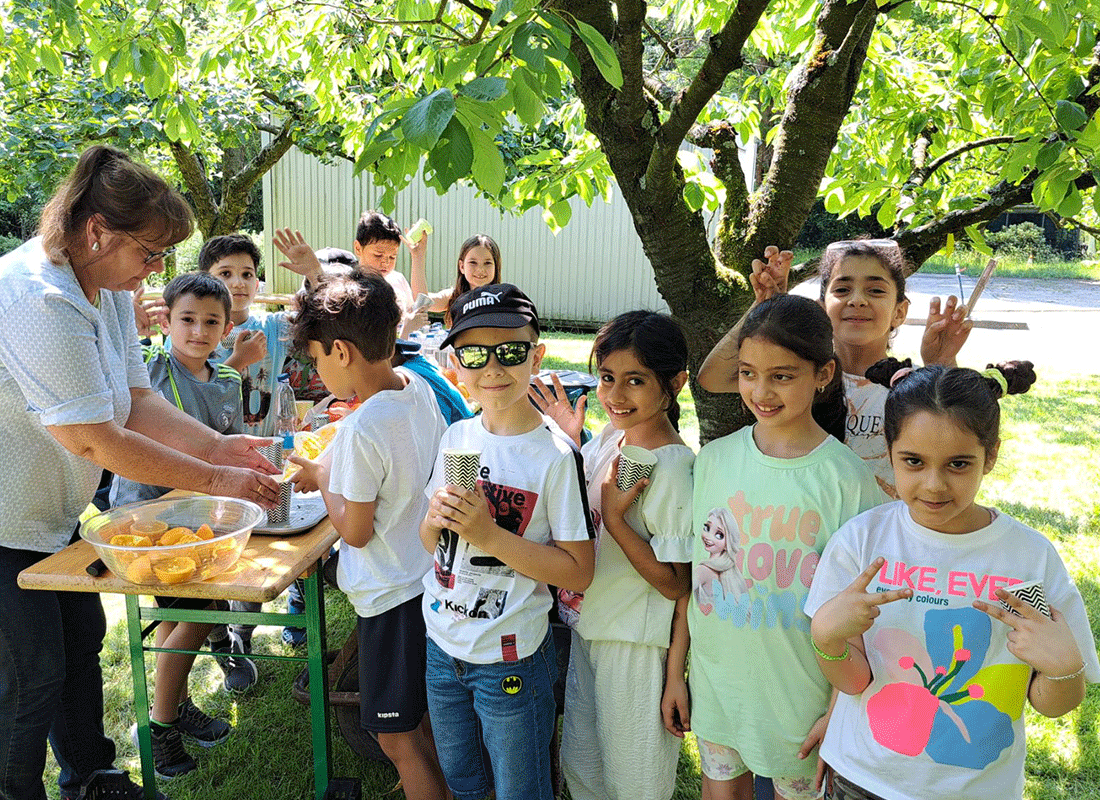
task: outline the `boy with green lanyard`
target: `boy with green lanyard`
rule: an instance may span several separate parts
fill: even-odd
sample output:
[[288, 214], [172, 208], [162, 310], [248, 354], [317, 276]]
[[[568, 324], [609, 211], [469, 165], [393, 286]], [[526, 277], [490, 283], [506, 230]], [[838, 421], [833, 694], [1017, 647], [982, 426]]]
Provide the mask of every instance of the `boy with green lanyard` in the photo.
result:
[[[143, 350], [152, 388], [189, 415], [224, 435], [242, 432], [241, 376], [231, 367], [209, 361], [210, 354], [232, 327], [230, 320], [231, 298], [225, 284], [205, 272], [180, 274], [167, 285], [162, 295], [167, 306], [171, 350], [155, 345]], [[211, 718], [194, 705], [187, 690], [187, 679], [195, 655], [161, 652], [157, 658], [157, 677], [150, 716], [155, 771], [160, 778], [172, 778], [195, 769], [196, 763], [183, 747], [182, 736], [206, 748], [226, 739], [232, 729], [227, 722]], [[161, 622], [157, 631], [157, 646], [172, 649], [198, 650], [213, 627], [209, 624]], [[111, 506], [157, 498], [168, 492], [168, 488], [141, 484], [116, 476], [111, 491]], [[189, 608], [206, 608], [208, 601], [177, 598], [157, 598], [158, 604]]]

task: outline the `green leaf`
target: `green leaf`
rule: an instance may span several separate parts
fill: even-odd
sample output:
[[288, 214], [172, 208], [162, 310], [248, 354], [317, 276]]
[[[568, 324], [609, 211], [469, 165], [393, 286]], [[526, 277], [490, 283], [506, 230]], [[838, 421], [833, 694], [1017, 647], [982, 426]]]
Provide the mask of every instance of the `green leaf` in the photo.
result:
[[949, 233], [945, 244], [942, 251], [944, 256], [947, 257], [953, 253], [955, 248], [955, 239], [954, 235]]
[[1068, 192], [1062, 202], [1057, 209], [1057, 213], [1063, 217], [1075, 217], [1082, 211], [1084, 200], [1081, 194], [1075, 186], [1070, 184]]
[[503, 186], [506, 174], [506, 170], [504, 160], [496, 143], [490, 135], [475, 124], [474, 126], [467, 125], [466, 129], [473, 147], [473, 161], [471, 173], [474, 180], [480, 187], [490, 195], [495, 197], [499, 195]]
[[44, 46], [38, 50], [39, 59], [42, 64], [50, 73], [56, 77], [61, 77], [64, 69], [63, 63], [61, 58], [57, 51], [51, 46]]
[[1088, 122], [1089, 118], [1087, 113], [1082, 106], [1074, 102], [1065, 100], [1058, 100], [1056, 106], [1055, 113], [1055, 117], [1061, 127], [1068, 131], [1076, 131], [1082, 127]]
[[705, 193], [699, 184], [693, 181], [686, 181], [684, 187], [683, 196], [690, 210], [694, 212], [702, 208], [705, 198]]
[[571, 218], [571, 208], [567, 200], [559, 200], [546, 209], [543, 215], [544, 220], [548, 223], [555, 232], [559, 231], [567, 225]]
[[1019, 18], [1020, 25], [1025, 28], [1042, 42], [1045, 48], [1050, 52], [1057, 52], [1060, 48], [1061, 41], [1051, 29], [1043, 22], [1035, 18], [1022, 14]]
[[428, 160], [441, 187], [446, 190], [458, 180], [468, 175], [473, 164], [474, 154], [470, 138], [465, 128], [458, 119], [452, 118], [440, 136], [435, 147], [428, 155]]
[[1040, 148], [1038, 153], [1035, 158], [1035, 167], [1041, 171], [1047, 170], [1057, 162], [1065, 147], [1065, 143], [1060, 141], [1053, 141], [1045, 144]]
[[899, 195], [891, 195], [884, 200], [880, 205], [876, 214], [876, 218], [880, 226], [888, 229], [894, 226], [896, 212], [899, 200]]
[[485, 102], [491, 102], [501, 98], [507, 93], [507, 86], [504, 78], [494, 77], [482, 77], [473, 80], [457, 89], [459, 93], [473, 99]]
[[543, 102], [531, 89], [522, 77], [514, 75], [512, 83], [512, 97], [517, 114], [524, 123], [531, 126], [537, 126], [542, 120], [545, 108]]
[[[539, 26], [527, 22], [517, 30], [513, 39], [513, 54], [522, 60], [529, 66], [537, 71], [541, 71], [545, 65], [545, 52], [543, 47], [535, 46], [546, 44], [541, 39], [542, 34]], [[531, 43], [533, 37], [536, 44]]]
[[622, 88], [623, 83], [621, 68], [614, 49], [595, 28], [578, 19], [575, 19], [578, 34], [585, 44], [604, 79], [616, 89]]
[[402, 118], [401, 129], [407, 140], [425, 150], [432, 150], [454, 116], [455, 108], [454, 97], [449, 89], [439, 89], [416, 103]]
[[985, 238], [977, 226], [970, 226], [965, 229], [968, 239], [973, 249], [982, 254], [992, 257], [994, 252], [986, 242]]
[[495, 5], [494, 9], [489, 19], [489, 26], [495, 26], [513, 9], [513, 0], [498, 0]]

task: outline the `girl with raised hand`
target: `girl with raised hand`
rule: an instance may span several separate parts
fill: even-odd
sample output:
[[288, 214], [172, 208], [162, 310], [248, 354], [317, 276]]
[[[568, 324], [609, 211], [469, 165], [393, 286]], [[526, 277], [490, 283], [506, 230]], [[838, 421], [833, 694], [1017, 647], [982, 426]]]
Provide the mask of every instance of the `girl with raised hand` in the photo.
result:
[[[692, 729], [698, 738], [705, 800], [746, 800], [753, 796], [752, 772], [772, 779], [777, 799], [808, 800], [819, 796], [821, 769], [811, 757], [824, 732], [831, 688], [816, 666], [803, 607], [819, 555], [833, 532], [847, 520], [885, 500], [867, 466], [835, 437], [843, 434], [843, 393], [830, 322], [820, 305], [806, 298], [782, 294], [759, 304], [745, 318], [735, 341], [739, 354], [737, 372], [741, 397], [757, 423], [703, 446], [695, 462], [693, 508], [695, 539], [692, 562], [696, 581], [710, 580], [705, 593], [696, 585], [697, 602], [688, 602], [687, 625], [675, 620], [662, 709], [666, 727], [678, 736]], [[707, 542], [725, 511], [730, 512], [738, 547], [726, 545], [743, 580], [733, 584], [704, 568], [714, 555]], [[691, 652], [690, 705], [684, 675], [688, 640]]]
[[832, 538], [817, 569], [805, 611], [812, 616], [812, 640], [821, 669], [840, 693], [821, 753], [834, 770], [834, 798], [908, 800], [933, 796], [996, 800], [1023, 796], [1025, 750], [1024, 699], [1043, 716], [1058, 717], [1074, 709], [1084, 697], [1085, 681], [1100, 682], [1100, 668], [1083, 601], [1054, 546], [1043, 535], [1000, 511], [975, 502], [983, 477], [993, 469], [999, 450], [999, 397], [1025, 391], [1035, 379], [1030, 362], [1011, 362], [983, 372], [936, 366], [898, 373], [885, 405], [885, 432], [901, 501], [878, 507], [850, 521]]
[[[840, 241], [829, 245], [820, 260], [821, 303], [832, 322], [836, 353], [840, 361], [847, 404], [845, 434], [841, 438], [869, 464], [887, 495], [896, 496], [890, 464], [882, 434], [882, 415], [887, 391], [865, 377], [868, 368], [887, 357], [890, 343], [898, 327], [905, 321], [910, 303], [906, 296], [904, 260], [896, 241], [889, 239]], [[920, 353], [925, 363], [954, 366], [957, 354], [970, 334], [971, 323], [966, 317], [966, 308], [952, 296], [941, 306], [939, 297], [932, 298]], [[751, 280], [758, 303], [774, 294], [786, 292], [792, 254], [769, 245], [764, 261], [754, 259]], [[699, 384], [712, 393], [737, 391], [729, 363], [737, 358], [735, 339], [727, 335], [710, 353], [699, 371]]]
[[[597, 527], [597, 553], [594, 580], [583, 595], [559, 591], [559, 615], [573, 628], [561, 752], [563, 772], [574, 800], [669, 800], [674, 790], [680, 741], [663, 728], [660, 709], [674, 604], [690, 590], [692, 464], [695, 456], [678, 434], [679, 407], [676, 398], [687, 379], [687, 345], [679, 325], [667, 315], [635, 310], [616, 317], [598, 332], [592, 351], [598, 379], [597, 396], [611, 420], [583, 449], [589, 501]], [[649, 477], [622, 493], [614, 480], [622, 446], [644, 447], [658, 459]], [[559, 386], [533, 397], [579, 445], [584, 406], [572, 410]], [[542, 399], [556, 397], [562, 400], [551, 405]]]
[[[485, 234], [476, 234], [463, 242], [458, 256], [456, 277], [453, 288], [432, 292], [428, 292], [423, 260], [414, 261], [412, 269], [412, 288], [414, 296], [424, 293], [433, 301], [427, 310], [445, 313], [445, 324], [450, 327], [450, 305], [460, 295], [474, 288], [501, 282], [501, 256], [499, 247], [493, 239]], [[426, 247], [423, 239], [417, 246]]]

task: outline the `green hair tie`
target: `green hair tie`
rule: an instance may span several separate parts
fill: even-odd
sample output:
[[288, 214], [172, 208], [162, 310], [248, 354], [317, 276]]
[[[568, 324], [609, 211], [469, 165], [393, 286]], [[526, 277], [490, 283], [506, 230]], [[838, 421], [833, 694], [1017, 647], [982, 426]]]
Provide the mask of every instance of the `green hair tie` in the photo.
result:
[[1001, 371], [995, 368], [987, 368], [981, 372], [982, 377], [990, 378], [997, 382], [1001, 389], [1002, 396], [1008, 396], [1008, 384], [1007, 380]]

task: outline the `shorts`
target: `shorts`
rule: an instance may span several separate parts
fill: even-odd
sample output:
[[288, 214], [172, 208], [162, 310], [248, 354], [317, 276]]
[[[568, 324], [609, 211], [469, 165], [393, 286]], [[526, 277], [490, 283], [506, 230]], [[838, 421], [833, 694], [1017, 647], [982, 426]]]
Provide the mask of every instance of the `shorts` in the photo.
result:
[[[717, 744], [698, 738], [697, 741], [702, 771], [707, 778], [714, 781], [730, 781], [748, 771], [738, 752], [734, 749], [725, 745]], [[814, 788], [815, 780], [813, 776], [807, 777], [802, 776], [792, 777], [773, 776], [771, 779], [777, 794], [788, 800], [817, 800], [824, 796], [824, 787], [820, 791]]]
[[835, 800], [883, 800], [883, 798], [868, 791], [851, 782], [834, 772], [832, 779], [832, 792], [831, 797]]
[[426, 683], [426, 633], [420, 594], [396, 607], [371, 617], [359, 617], [357, 621], [361, 728], [372, 733], [402, 733], [415, 730], [427, 712]]
[[155, 596], [154, 599], [158, 607], [164, 609], [202, 610], [212, 606], [215, 601], [208, 599], [159, 596]]

